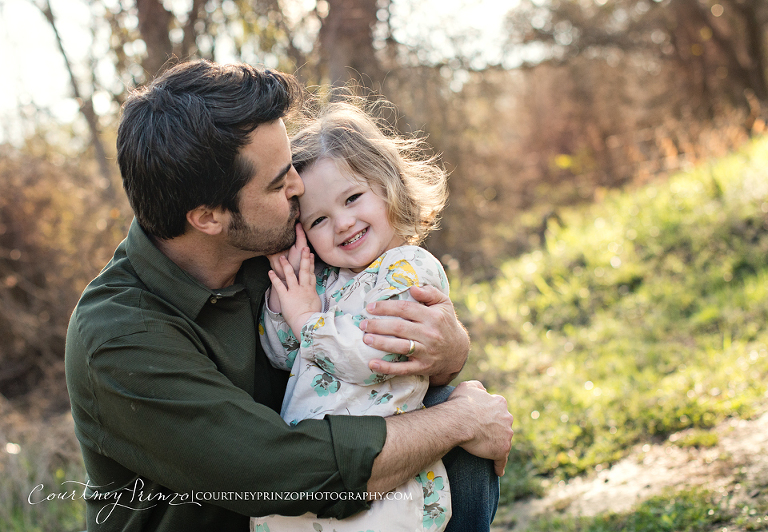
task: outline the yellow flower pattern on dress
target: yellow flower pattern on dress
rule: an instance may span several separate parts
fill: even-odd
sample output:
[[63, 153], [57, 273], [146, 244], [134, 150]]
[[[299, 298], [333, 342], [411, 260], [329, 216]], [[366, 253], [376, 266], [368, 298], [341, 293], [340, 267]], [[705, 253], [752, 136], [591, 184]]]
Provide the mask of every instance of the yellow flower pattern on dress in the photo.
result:
[[382, 263], [385, 256], [385, 254], [384, 254], [379, 257], [365, 269], [366, 272], [371, 273], [377, 273]]
[[400, 260], [388, 266], [388, 272], [385, 279], [390, 283], [390, 287], [392, 290], [403, 287], [419, 286], [419, 278], [413, 266], [407, 260]]

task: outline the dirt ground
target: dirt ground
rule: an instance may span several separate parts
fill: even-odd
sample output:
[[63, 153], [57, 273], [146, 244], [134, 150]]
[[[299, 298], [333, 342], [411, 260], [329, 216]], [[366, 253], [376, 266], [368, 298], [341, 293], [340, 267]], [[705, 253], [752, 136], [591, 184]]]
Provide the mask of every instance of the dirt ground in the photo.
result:
[[499, 509], [492, 532], [512, 531], [523, 532], [531, 520], [539, 515], [555, 512], [584, 516], [592, 516], [606, 511], [621, 512], [629, 511], [637, 504], [670, 488], [675, 490], [699, 486], [722, 493], [731, 493], [737, 498], [768, 497], [768, 408], [762, 408], [760, 414], [750, 420], [730, 420], [712, 429], [719, 436], [717, 445], [707, 448], [681, 447], [675, 444], [686, 436], [686, 431], [675, 434], [662, 444], [639, 445], [625, 458], [611, 467], [592, 474], [553, 486], [544, 498], [520, 501], [508, 507]]

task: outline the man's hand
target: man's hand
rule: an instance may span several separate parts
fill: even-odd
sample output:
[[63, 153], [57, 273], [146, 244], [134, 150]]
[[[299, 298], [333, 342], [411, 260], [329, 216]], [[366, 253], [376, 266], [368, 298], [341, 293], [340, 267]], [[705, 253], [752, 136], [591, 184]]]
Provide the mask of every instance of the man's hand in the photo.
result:
[[467, 381], [459, 384], [449, 397], [446, 402], [461, 401], [468, 410], [469, 414], [462, 418], [471, 433], [471, 438], [461, 445], [466, 451], [477, 456], [494, 460], [495, 471], [498, 476], [503, 476], [511, 446], [513, 416], [509, 413], [506, 400], [501, 395], [489, 395], [479, 381]]
[[302, 251], [307, 245], [306, 235], [301, 224], [297, 223], [295, 227], [296, 235], [296, 239], [294, 245], [287, 249], [272, 255], [267, 256], [273, 271], [276, 273], [279, 279], [285, 282], [285, 276], [283, 272], [283, 268], [280, 261], [280, 257], [285, 257], [289, 263], [293, 268], [294, 273], [298, 276], [302, 255]]
[[[447, 384], [460, 372], [466, 360], [469, 349], [469, 336], [458, 320], [450, 298], [432, 286], [410, 288], [410, 295], [420, 303], [405, 301], [380, 301], [367, 306], [368, 313], [380, 316], [397, 316], [402, 320], [363, 320], [359, 327], [366, 332], [364, 339], [365, 343], [384, 352], [409, 355], [410, 360], [406, 362], [389, 362], [379, 359], [371, 361], [369, 366], [372, 371], [396, 375], [429, 375], [431, 385]], [[413, 352], [409, 353], [412, 340]]]
[[417, 410], [400, 415], [386, 417], [387, 437], [382, 451], [375, 459], [367, 488], [369, 492], [387, 492], [411, 478], [429, 464], [440, 458], [451, 449], [458, 445], [479, 457], [494, 460], [495, 473], [502, 477], [511, 446], [513, 416], [508, 412], [506, 401], [502, 396], [488, 394], [480, 382], [474, 381], [460, 383], [446, 401], [429, 408]]

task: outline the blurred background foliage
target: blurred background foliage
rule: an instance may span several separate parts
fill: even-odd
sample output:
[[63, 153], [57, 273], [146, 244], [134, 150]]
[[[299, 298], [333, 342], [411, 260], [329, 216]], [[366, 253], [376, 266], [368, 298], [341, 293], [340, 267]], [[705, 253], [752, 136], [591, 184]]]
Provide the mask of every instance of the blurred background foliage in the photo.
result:
[[[485, 54], [475, 46], [484, 28], [453, 29], [435, 40], [423, 35], [405, 39], [409, 0], [92, 0], [87, 3], [88, 51], [85, 58], [71, 57], [51, 0], [32, 0], [59, 47], [49, 54], [64, 61], [79, 115], [72, 123], [57, 122], [52, 111], [25, 100], [12, 121], [20, 134], [0, 146], [0, 404], [51, 421], [68, 409], [62, 364], [65, 327], [81, 290], [108, 260], [132, 219], [115, 164], [114, 135], [121, 105], [132, 88], [145, 83], [170, 63], [189, 58], [241, 60], [295, 73], [308, 87], [354, 83], [363, 91], [384, 95], [399, 111], [388, 118], [399, 131], [424, 134], [450, 173], [451, 203], [427, 247], [442, 259], [452, 279], [457, 309], [473, 335], [473, 353], [462, 378], [476, 377], [508, 397], [519, 424], [504, 500], [540, 493], [551, 480], [573, 476], [618, 459], [633, 443], [690, 427], [705, 429], [728, 415], [748, 416], [765, 392], [768, 341], [766, 295], [768, 144], [760, 138], [768, 118], [768, 3], [758, 0], [522, 0], [510, 3], [497, 53]], [[40, 433], [7, 424], [13, 416], [2, 414], [0, 467], [19, 471], [21, 487], [34, 475], [13, 445], [29, 442], [36, 461], [48, 461], [48, 481], [64, 474], [55, 452], [34, 447]], [[18, 488], [18, 505], [0, 511], [24, 520], [25, 487]]]
[[548, 226], [546, 246], [505, 262], [494, 280], [484, 282], [453, 281], [453, 291], [460, 315], [473, 333], [475, 353], [465, 371], [506, 396], [517, 414], [511, 475], [503, 477], [509, 499], [538, 493], [551, 482], [608, 467], [640, 442], [662, 441], [683, 429], [709, 429], [730, 416], [749, 418], [766, 402], [768, 367], [768, 174], [768, 138], [762, 138], [735, 154], [670, 179], [625, 192], [612, 191], [600, 204], [563, 210], [559, 221]]

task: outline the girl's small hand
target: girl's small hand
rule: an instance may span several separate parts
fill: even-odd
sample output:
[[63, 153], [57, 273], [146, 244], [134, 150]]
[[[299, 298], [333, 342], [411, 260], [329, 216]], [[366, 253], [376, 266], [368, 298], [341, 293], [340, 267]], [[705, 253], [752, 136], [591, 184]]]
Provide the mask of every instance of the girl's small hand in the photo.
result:
[[314, 273], [314, 255], [310, 253], [309, 248], [305, 247], [301, 250], [299, 267], [297, 276], [287, 258], [283, 256], [279, 257], [279, 267], [285, 277], [285, 283], [281, 280], [275, 270], [268, 273], [272, 283], [273, 291], [277, 293], [280, 303], [283, 316], [297, 338], [300, 338], [302, 327], [314, 313], [321, 311], [322, 305], [316, 290], [316, 281]]
[[288, 249], [272, 255], [267, 256], [273, 270], [282, 281], [285, 281], [285, 278], [282, 267], [280, 265], [280, 257], [286, 257], [294, 272], [298, 274], [300, 266], [302, 251], [307, 245], [306, 235], [301, 224], [297, 223], [295, 227], [296, 235], [295, 244]]

